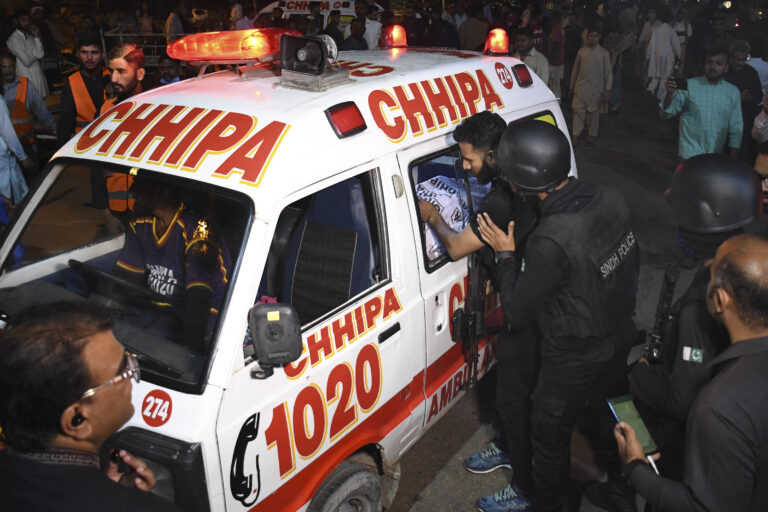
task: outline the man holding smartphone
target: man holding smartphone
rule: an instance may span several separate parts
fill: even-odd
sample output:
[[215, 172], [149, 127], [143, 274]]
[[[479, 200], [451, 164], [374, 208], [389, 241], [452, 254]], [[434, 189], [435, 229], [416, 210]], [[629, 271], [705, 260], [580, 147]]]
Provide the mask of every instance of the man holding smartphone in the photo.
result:
[[743, 131], [743, 124], [741, 112], [741, 96], [738, 88], [723, 80], [728, 69], [728, 51], [724, 49], [711, 49], [706, 52], [705, 71], [704, 76], [688, 79], [686, 91], [678, 87], [677, 80], [669, 79], [665, 84], [667, 94], [661, 106], [663, 118], [671, 118], [681, 114], [680, 120], [678, 153], [680, 162], [700, 154], [722, 152], [727, 141], [732, 156], [738, 157]]
[[710, 363], [714, 377], [702, 390], [688, 418], [684, 470], [681, 482], [657, 476], [649, 466], [642, 448], [631, 426], [623, 422], [617, 424], [614, 433], [623, 463], [623, 474], [656, 512], [721, 511], [755, 512], [768, 510], [768, 397], [764, 392], [768, 385], [768, 318], [765, 314], [765, 305], [768, 300], [768, 240], [752, 235], [740, 235], [723, 243], [718, 249], [710, 269], [710, 278], [707, 290], [707, 306], [711, 315], [725, 326], [731, 338], [731, 345]]

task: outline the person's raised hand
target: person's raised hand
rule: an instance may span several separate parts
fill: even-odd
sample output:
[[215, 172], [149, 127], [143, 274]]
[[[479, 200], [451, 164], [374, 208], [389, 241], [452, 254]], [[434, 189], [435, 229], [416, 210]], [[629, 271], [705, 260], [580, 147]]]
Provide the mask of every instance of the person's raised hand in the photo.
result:
[[487, 213], [481, 213], [477, 215], [478, 229], [482, 238], [495, 252], [504, 251], [515, 251], [516, 247], [514, 237], [514, 222], [510, 222], [508, 226], [508, 231], [504, 231], [495, 224]]

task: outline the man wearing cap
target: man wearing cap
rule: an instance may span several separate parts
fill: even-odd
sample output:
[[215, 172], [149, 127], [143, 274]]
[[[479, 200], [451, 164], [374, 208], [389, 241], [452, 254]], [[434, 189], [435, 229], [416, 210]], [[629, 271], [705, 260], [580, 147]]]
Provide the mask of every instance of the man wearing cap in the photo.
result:
[[478, 218], [481, 236], [494, 250], [497, 263], [494, 270], [500, 292], [505, 322], [509, 330], [522, 329], [535, 316], [540, 336], [541, 367], [532, 396], [533, 496], [527, 496], [518, 489], [510, 488], [481, 500], [482, 510], [530, 510], [529, 498], [537, 511], [560, 511], [566, 503], [569, 479], [571, 435], [582, 412], [588, 410], [593, 413], [611, 474], [618, 475], [620, 468], [618, 455], [609, 442], [614, 421], [605, 401], [609, 397], [626, 393], [626, 357], [635, 338], [634, 311], [639, 265], [639, 254], [626, 203], [617, 192], [569, 177], [571, 162], [571, 148], [566, 136], [553, 125], [535, 119], [511, 124], [502, 136], [495, 154], [502, 176], [524, 194], [539, 197], [540, 222], [529, 237], [523, 254], [518, 254], [514, 235], [515, 222], [499, 229], [485, 213]]

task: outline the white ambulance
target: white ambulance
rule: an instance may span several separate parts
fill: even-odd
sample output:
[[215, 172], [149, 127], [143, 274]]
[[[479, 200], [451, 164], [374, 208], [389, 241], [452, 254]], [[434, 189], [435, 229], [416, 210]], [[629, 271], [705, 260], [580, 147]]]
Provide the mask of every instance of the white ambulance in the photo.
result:
[[[507, 122], [538, 117], [569, 133], [557, 101], [548, 88], [516, 58], [452, 50], [407, 48], [395, 26], [387, 48], [341, 53], [335, 61], [322, 40], [284, 36], [280, 29], [192, 35], [169, 48], [171, 54], [200, 64], [237, 62], [243, 65], [149, 91], [121, 102], [84, 129], [54, 156], [0, 239], [0, 313], [10, 316], [30, 304], [60, 300], [96, 300], [116, 310], [115, 336], [141, 361], [141, 382], [133, 386], [134, 418], [109, 442], [147, 460], [159, 478], [155, 491], [187, 511], [292, 511], [379, 510], [393, 502], [399, 475], [399, 458], [462, 396], [470, 367], [461, 344], [452, 342], [450, 318], [465, 299], [467, 264], [426, 248], [425, 225], [420, 221], [416, 188], [421, 182], [456, 183], [460, 156], [451, 132], [465, 118], [484, 109], [499, 113]], [[170, 246], [169, 231], [156, 233], [152, 217], [141, 216], [138, 200], [133, 214], [99, 206], [97, 199], [105, 177], [148, 182], [183, 201], [171, 224], [199, 218], [187, 231], [219, 251], [210, 267], [221, 272], [208, 326], [200, 334], [208, 349], [194, 349], [182, 335], [172, 290], [191, 286], [191, 267], [149, 268], [152, 289], [132, 284], [113, 273], [117, 262], [125, 257], [127, 232], [148, 221], [153, 247], [184, 259], [185, 244]], [[479, 375], [493, 364], [493, 341], [480, 344]], [[486, 315], [498, 323], [500, 312], [497, 296], [487, 296]]]
[[[296, 16], [308, 16], [310, 13], [310, 0], [279, 0], [269, 4], [259, 11], [255, 23], [256, 26], [266, 26], [271, 19], [273, 10], [278, 7], [283, 10], [283, 14], [286, 19]], [[351, 22], [356, 16], [354, 6], [355, 0], [322, 0], [321, 13], [323, 20], [323, 26], [327, 25], [329, 13], [333, 10], [338, 10], [340, 15], [340, 21], [339, 25], [343, 31]], [[380, 11], [383, 9], [376, 4]]]

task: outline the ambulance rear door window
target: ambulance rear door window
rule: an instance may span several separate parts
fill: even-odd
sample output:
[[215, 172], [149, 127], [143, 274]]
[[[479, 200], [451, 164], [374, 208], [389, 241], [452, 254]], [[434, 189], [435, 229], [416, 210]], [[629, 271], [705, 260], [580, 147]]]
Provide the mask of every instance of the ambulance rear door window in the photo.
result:
[[378, 171], [373, 170], [331, 185], [284, 208], [278, 220], [258, 294], [259, 300], [289, 303], [297, 310], [302, 326], [306, 326], [339, 309], [356, 297], [379, 285], [389, 278], [388, 252], [385, 237], [383, 206]]

